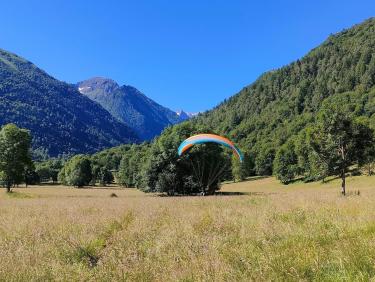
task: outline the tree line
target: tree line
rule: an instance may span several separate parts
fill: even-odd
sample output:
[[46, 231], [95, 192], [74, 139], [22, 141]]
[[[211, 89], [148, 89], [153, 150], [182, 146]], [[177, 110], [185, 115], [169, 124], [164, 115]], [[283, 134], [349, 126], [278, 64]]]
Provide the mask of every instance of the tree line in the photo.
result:
[[[31, 184], [50, 181], [77, 187], [100, 184], [104, 186], [115, 182], [124, 187], [135, 187], [145, 192], [158, 192], [170, 195], [183, 194], [212, 194], [220, 188], [220, 183], [224, 180], [240, 181], [251, 175], [275, 175], [282, 183], [287, 184], [295, 180], [312, 181], [323, 180], [330, 176], [339, 176], [342, 180], [342, 193], [345, 194], [346, 174], [350, 172], [373, 174], [375, 155], [374, 123], [358, 106], [358, 97], [352, 93], [327, 99], [312, 122], [297, 134], [291, 137], [275, 151], [270, 150], [261, 161], [254, 158], [250, 148], [240, 148], [244, 154], [244, 163], [231, 155], [231, 151], [216, 144], [204, 144], [195, 146], [186, 154], [180, 157], [177, 154], [177, 149], [181, 141], [194, 134], [205, 132], [212, 132], [206, 127], [189, 121], [166, 129], [163, 134], [150, 143], [124, 145], [106, 150], [92, 155], [77, 155], [67, 159], [55, 158], [33, 163], [30, 152], [31, 138], [29, 131], [19, 128], [13, 124], [3, 126], [0, 132], [0, 179], [9, 192], [14, 185], [22, 183]], [[216, 179], [211, 177], [218, 172], [220, 167], [220, 173]]]

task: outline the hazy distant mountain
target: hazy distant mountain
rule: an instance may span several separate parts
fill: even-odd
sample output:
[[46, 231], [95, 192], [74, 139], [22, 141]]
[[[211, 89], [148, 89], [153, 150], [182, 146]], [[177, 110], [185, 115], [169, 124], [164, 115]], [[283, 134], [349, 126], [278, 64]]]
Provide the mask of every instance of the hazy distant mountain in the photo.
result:
[[28, 61], [16, 55], [0, 49], [0, 126], [7, 123], [14, 123], [31, 131], [33, 138], [33, 147], [46, 149], [52, 157], [63, 153], [84, 153], [97, 151], [109, 147], [138, 140], [134, 132], [126, 125], [118, 121], [99, 105], [78, 92], [73, 86], [55, 79]]
[[197, 115], [199, 113], [192, 113], [186, 112], [182, 110], [180, 110], [175, 113], [179, 116], [179, 120], [182, 121], [184, 121], [193, 117]]
[[148, 140], [160, 134], [163, 129], [167, 126], [177, 123], [187, 118], [182, 119], [177, 113], [167, 108], [160, 105], [146, 96], [134, 87], [125, 85], [120, 86], [114, 81], [110, 79], [99, 77], [95, 77], [81, 82], [77, 84], [78, 89], [80, 92], [101, 105], [116, 118], [128, 125], [134, 130], [141, 139]]

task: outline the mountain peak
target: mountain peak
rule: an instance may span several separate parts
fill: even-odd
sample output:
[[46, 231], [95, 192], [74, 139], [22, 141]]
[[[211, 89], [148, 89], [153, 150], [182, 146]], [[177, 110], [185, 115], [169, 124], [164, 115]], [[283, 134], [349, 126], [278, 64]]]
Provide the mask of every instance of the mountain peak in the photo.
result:
[[81, 94], [86, 94], [86, 93], [95, 91], [99, 91], [103, 92], [107, 94], [111, 93], [116, 90], [120, 87], [114, 80], [108, 78], [100, 77], [94, 77], [89, 79], [88, 79], [78, 83], [78, 89]]
[[165, 127], [177, 123], [181, 121], [175, 112], [167, 108], [162, 106], [151, 99], [134, 87], [129, 85], [120, 86], [114, 81], [110, 79], [99, 77], [95, 77], [90, 79], [77, 83], [77, 87], [80, 93], [86, 96], [92, 100], [98, 103], [114, 117], [132, 128], [142, 140], [149, 140], [160, 134]]
[[180, 121], [183, 121], [191, 118], [195, 116], [196, 115], [197, 115], [196, 113], [192, 113], [186, 112], [185, 111], [181, 109], [181, 110], [176, 111], [176, 113], [178, 116]]

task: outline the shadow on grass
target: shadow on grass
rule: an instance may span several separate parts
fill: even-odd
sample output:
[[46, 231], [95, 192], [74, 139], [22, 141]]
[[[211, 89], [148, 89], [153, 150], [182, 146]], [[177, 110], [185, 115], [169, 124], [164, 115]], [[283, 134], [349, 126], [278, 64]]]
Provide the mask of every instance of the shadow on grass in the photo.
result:
[[177, 194], [173, 195], [161, 194], [154, 194], [154, 196], [159, 197], [166, 197], [170, 198], [179, 197], [203, 197], [201, 198], [220, 196], [245, 196], [243, 195], [250, 196], [263, 196], [268, 195], [271, 193], [257, 192], [247, 192], [229, 191], [218, 191], [213, 194], [209, 195], [203, 195], [199, 193], [197, 194]]
[[34, 187], [40, 188], [49, 188], [53, 187], [60, 188], [69, 188], [79, 190], [122, 190], [122, 191], [130, 189], [136, 190], [136, 188], [128, 187], [122, 187], [115, 184], [111, 184], [106, 186], [82, 186], [84, 187], [69, 186], [58, 183], [54, 183], [50, 182], [52, 183], [42, 183], [35, 185], [28, 185], [28, 187], [23, 186], [17, 187], [15, 188], [20, 189], [36, 188]]
[[244, 180], [239, 182], [246, 182], [255, 181], [263, 179], [269, 178], [272, 176], [252, 176], [247, 178]]
[[212, 196], [241, 196], [245, 195], [250, 196], [263, 196], [267, 194], [263, 192], [245, 192], [227, 191], [218, 191]]
[[60, 183], [56, 182], [42, 182], [42, 183], [35, 185], [29, 185], [29, 187], [36, 186], [57, 186], [61, 185]]
[[322, 184], [326, 184], [338, 179], [340, 179], [340, 178], [339, 176], [335, 176], [335, 177], [326, 178], [323, 180], [319, 180]]
[[304, 178], [302, 177], [301, 177], [291, 180], [288, 182], [284, 184], [286, 186], [290, 184], [300, 183], [304, 183], [303, 180]]
[[7, 197], [14, 199], [24, 199], [35, 198], [31, 195], [26, 193], [21, 193], [13, 191], [6, 193]]
[[231, 181], [233, 180], [228, 181], [224, 181], [220, 184], [226, 184], [241, 183], [255, 181], [268, 178], [272, 177], [270, 176], [252, 176], [250, 177], [249, 177], [243, 180], [239, 181]]
[[[320, 181], [322, 184], [326, 184], [332, 182], [336, 180], [341, 179], [341, 177], [337, 175], [331, 175], [324, 178], [325, 179], [307, 181], [304, 183], [308, 183]], [[363, 175], [359, 170], [355, 168], [356, 169], [349, 169], [345, 174], [347, 178], [352, 177], [360, 176]], [[299, 179], [297, 180], [299, 180], [302, 182], [303, 182], [303, 178]]]
[[105, 186], [87, 186], [79, 187], [67, 186], [78, 190], [119, 190], [123, 191], [130, 190], [136, 190], [136, 188], [127, 187], [123, 187], [116, 185], [109, 185]]

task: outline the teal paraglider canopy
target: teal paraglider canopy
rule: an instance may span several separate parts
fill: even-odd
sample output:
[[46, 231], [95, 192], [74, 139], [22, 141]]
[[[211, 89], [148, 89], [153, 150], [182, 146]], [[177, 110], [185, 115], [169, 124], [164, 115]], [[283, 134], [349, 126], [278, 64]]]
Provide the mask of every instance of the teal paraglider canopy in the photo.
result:
[[243, 159], [243, 156], [240, 150], [235, 146], [233, 142], [226, 138], [215, 134], [199, 134], [190, 137], [183, 141], [180, 145], [178, 149], [178, 155], [180, 156], [185, 152], [190, 149], [193, 145], [207, 143], [211, 142], [215, 143], [220, 144], [233, 150], [233, 151], [242, 163]]

